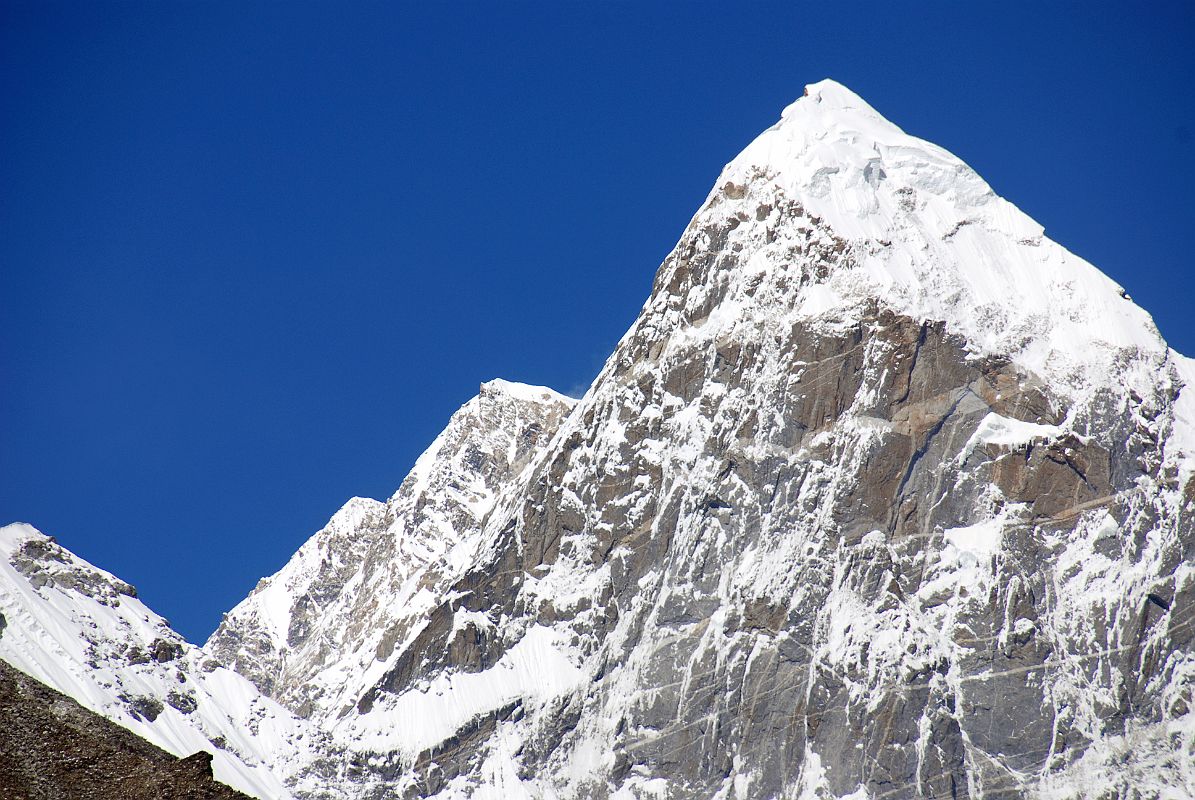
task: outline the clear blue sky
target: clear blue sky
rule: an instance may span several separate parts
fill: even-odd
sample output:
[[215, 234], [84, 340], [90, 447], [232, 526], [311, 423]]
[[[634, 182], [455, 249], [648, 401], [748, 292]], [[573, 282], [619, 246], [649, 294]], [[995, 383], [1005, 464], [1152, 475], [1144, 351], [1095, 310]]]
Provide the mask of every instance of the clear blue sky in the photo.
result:
[[1195, 231], [1195, 19], [1191, 4], [1007, 4], [758, 4], [342, 4], [86, 3], [62, 6], [38, 3], [0, 7], [0, 521], [28, 520], [84, 557], [138, 585], [145, 600], [192, 640], [202, 641], [227, 609], [276, 568], [352, 494], [386, 498], [454, 410], [493, 376], [582, 391], [646, 298], [654, 272], [725, 163], [811, 82], [829, 76], [846, 83], [901, 127], [953, 150], [1061, 242], [1123, 283], [1178, 350], [1195, 354], [1193, 238]]

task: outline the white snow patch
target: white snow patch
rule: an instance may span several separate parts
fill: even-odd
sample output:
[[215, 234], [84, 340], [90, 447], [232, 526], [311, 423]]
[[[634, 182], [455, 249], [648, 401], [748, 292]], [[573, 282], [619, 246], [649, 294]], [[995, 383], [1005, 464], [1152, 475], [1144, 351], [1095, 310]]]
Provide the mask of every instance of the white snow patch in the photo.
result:
[[952, 556], [959, 564], [972, 560], [979, 560], [999, 551], [1003, 538], [1004, 518], [997, 518], [969, 526], [949, 529], [945, 530], [943, 534], [945, 540], [953, 551]]
[[1049, 441], [1063, 434], [1063, 428], [1059, 426], [1034, 423], [1004, 416], [991, 411], [984, 418], [962, 449], [958, 458], [963, 461], [981, 444], [993, 444], [1007, 448], [1012, 448], [1028, 444], [1035, 441]]
[[505, 380], [496, 378], [482, 384], [480, 388], [501, 392], [520, 400], [541, 403], [560, 402], [571, 404], [576, 403], [576, 398], [569, 397], [550, 388]]
[[460, 672], [437, 675], [424, 690], [411, 689], [387, 702], [379, 702], [371, 712], [358, 718], [362, 728], [368, 726], [360, 741], [363, 746], [381, 749], [398, 749], [411, 758], [450, 737], [467, 724], [516, 700], [535, 705], [575, 689], [584, 681], [582, 671], [564, 654], [565, 646], [558, 635], [549, 628], [535, 625], [490, 669], [472, 673]]

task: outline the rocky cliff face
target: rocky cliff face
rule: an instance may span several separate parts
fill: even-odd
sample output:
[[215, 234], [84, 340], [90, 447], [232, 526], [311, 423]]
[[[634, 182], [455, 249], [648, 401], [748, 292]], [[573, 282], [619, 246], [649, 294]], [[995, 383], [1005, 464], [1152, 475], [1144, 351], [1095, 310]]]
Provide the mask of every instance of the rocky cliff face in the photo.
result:
[[206, 645], [207, 650], [301, 715], [333, 718], [357, 703], [363, 690], [358, 681], [370, 672], [378, 657], [416, 633], [444, 592], [442, 575], [475, 548], [474, 540], [499, 491], [515, 482], [533, 455], [546, 444], [575, 401], [547, 389], [497, 380], [482, 385], [479, 394], [454, 414], [443, 433], [421, 457], [396, 493], [386, 503], [354, 497], [274, 576], [264, 579], [249, 597], [229, 613]]
[[369, 755], [352, 775], [377, 796], [956, 797], [1163, 795], [1167, 786], [1195, 792], [1191, 716], [1193, 599], [1190, 369], [1116, 285], [1053, 242], [953, 156], [899, 131], [846, 89], [819, 83], [729, 166], [659, 273], [652, 296], [593, 386], [518, 480], [501, 492], [463, 556], [447, 567], [418, 633], [377, 642], [365, 692], [321, 718]]

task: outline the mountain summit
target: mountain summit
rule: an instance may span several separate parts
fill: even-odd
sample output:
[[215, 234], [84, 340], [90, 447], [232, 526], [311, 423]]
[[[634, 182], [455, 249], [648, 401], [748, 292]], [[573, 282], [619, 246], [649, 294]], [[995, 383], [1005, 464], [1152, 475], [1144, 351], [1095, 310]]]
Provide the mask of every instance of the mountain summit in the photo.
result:
[[1147, 314], [1125, 298], [1125, 291], [1096, 269], [1044, 237], [1043, 228], [999, 196], [966, 164], [941, 148], [904, 133], [843, 86], [828, 80], [807, 86], [805, 96], [786, 108], [779, 122], [756, 139], [724, 171], [720, 181], [768, 192], [798, 205], [855, 248], [846, 273], [818, 296], [840, 305], [877, 298], [910, 317], [947, 321], [976, 353], [1008, 355], [1039, 375], [1049, 376], [1060, 390], [1080, 391], [1092, 382], [1107, 382], [1120, 356], [1140, 350], [1163, 362], [1168, 351]]
[[951, 153], [904, 133], [839, 83], [820, 81], [728, 165], [657, 274], [651, 296], [585, 396], [575, 402], [543, 390], [492, 383], [458, 412], [389, 502], [353, 501], [227, 618], [206, 649], [327, 736], [336, 758], [287, 757], [281, 777], [298, 797], [634, 798], [1177, 797], [1195, 795], [1195, 432], [1195, 371], [1113, 281], [1054, 242]]

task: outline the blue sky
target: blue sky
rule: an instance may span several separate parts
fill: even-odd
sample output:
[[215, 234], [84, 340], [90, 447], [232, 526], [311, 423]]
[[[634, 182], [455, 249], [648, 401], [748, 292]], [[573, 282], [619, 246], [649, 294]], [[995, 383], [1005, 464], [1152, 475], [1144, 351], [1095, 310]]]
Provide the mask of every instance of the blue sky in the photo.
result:
[[202, 641], [227, 609], [276, 568], [351, 495], [387, 497], [454, 410], [494, 376], [582, 392], [646, 298], [654, 272], [726, 163], [812, 81], [833, 76], [898, 124], [957, 153], [1059, 241], [1124, 284], [1178, 350], [1195, 354], [1191, 236], [1195, 228], [1195, 13], [1189, 3], [1139, 5], [819, 4], [280, 4], [259, 5], [98, 3], [60, 6], [40, 3], [0, 5], [0, 521], [29, 521], [84, 557], [138, 585], [145, 600], [192, 640]]

